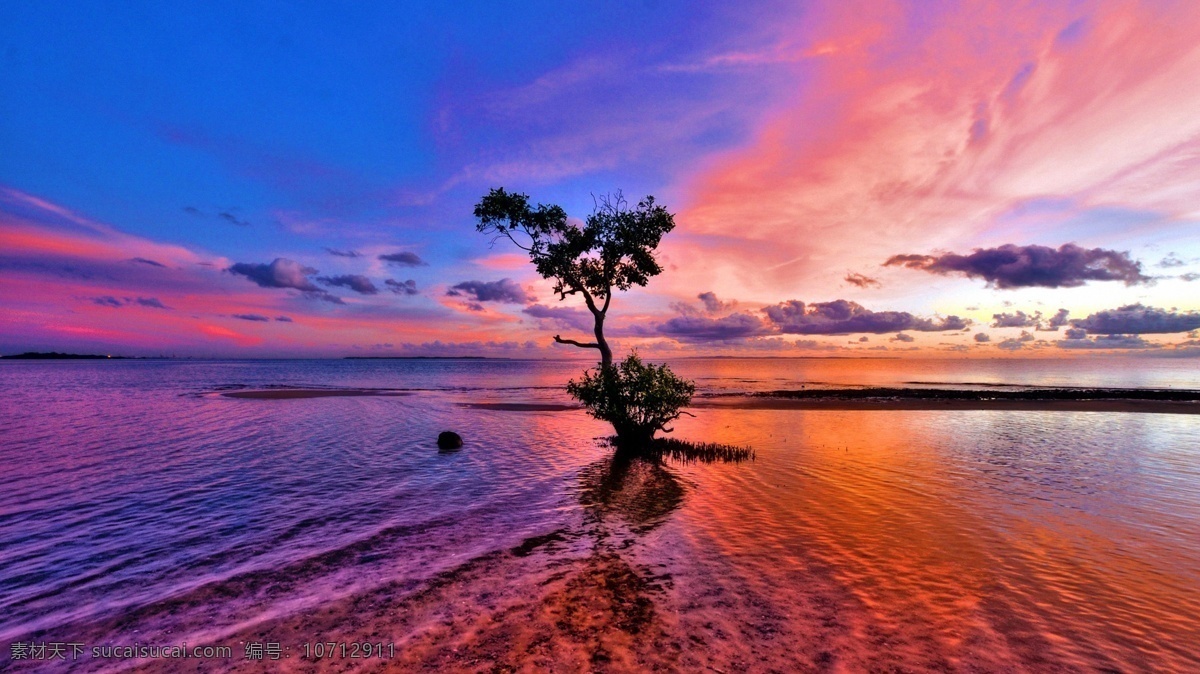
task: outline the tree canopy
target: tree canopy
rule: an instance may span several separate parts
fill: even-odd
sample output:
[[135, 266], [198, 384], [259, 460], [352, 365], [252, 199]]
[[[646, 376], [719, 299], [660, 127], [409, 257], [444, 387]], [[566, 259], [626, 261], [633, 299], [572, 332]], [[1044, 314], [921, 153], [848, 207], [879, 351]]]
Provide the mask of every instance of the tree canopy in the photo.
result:
[[528, 253], [540, 276], [554, 281], [554, 291], [562, 299], [580, 293], [595, 320], [595, 342], [582, 342], [554, 336], [557, 342], [583, 347], [600, 349], [604, 367], [612, 365], [612, 355], [603, 334], [603, 322], [611, 303], [614, 289], [624, 291], [635, 285], [642, 286], [662, 271], [654, 252], [663, 236], [674, 228], [674, 216], [648, 195], [631, 208], [620, 192], [597, 198], [595, 208], [581, 226], [569, 220], [565, 211], [557, 205], [531, 205], [528, 195], [494, 188], [474, 207], [478, 231], [508, 240]]

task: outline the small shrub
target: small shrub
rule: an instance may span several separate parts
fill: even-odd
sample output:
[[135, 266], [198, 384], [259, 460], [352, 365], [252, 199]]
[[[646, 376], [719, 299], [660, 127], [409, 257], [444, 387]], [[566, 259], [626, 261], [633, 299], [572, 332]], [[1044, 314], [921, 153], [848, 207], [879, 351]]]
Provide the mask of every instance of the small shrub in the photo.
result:
[[678, 377], [665, 365], [644, 364], [635, 353], [617, 365], [585, 371], [581, 379], [569, 381], [567, 388], [568, 393], [578, 400], [593, 417], [611, 423], [615, 429], [618, 445], [629, 447], [648, 447], [656, 432], [672, 432], [667, 425], [685, 413], [682, 409], [689, 404], [695, 391], [695, 384]]

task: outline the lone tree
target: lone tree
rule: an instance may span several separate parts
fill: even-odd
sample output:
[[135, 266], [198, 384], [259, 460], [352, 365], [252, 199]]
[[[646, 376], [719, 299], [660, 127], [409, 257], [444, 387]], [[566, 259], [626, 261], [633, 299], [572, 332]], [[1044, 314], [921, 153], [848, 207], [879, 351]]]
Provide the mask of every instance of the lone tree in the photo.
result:
[[674, 228], [674, 216], [648, 196], [631, 209], [620, 193], [598, 198], [595, 208], [581, 227], [568, 221], [566, 212], [556, 204], [531, 206], [528, 195], [492, 189], [476, 206], [477, 231], [507, 240], [528, 253], [540, 276], [554, 281], [554, 291], [562, 301], [569, 295], [581, 295], [594, 320], [594, 341], [583, 341], [553, 336], [556, 342], [600, 351], [600, 370], [594, 375], [585, 372], [583, 380], [570, 382], [568, 392], [581, 401], [594, 417], [613, 423], [619, 441], [632, 444], [648, 442], [658, 430], [669, 432], [668, 423], [679, 417], [694, 392], [694, 385], [675, 376], [666, 366], [645, 366], [634, 353], [618, 366], [614, 366], [612, 351], [604, 335], [605, 321], [615, 290], [625, 291], [635, 285], [644, 286], [663, 270], [653, 255], [663, 236]]

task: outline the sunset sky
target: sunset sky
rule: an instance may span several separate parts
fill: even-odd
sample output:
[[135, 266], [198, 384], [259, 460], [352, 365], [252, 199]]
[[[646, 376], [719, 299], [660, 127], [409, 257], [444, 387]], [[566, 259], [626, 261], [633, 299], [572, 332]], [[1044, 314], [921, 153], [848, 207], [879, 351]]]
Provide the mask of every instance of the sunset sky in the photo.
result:
[[593, 357], [594, 353], [551, 344], [553, 335], [584, 337], [591, 320], [578, 303], [558, 300], [520, 252], [475, 232], [472, 207], [489, 188], [503, 186], [585, 218], [598, 194], [620, 189], [632, 201], [651, 193], [676, 215], [677, 228], [663, 240], [663, 275], [615, 300], [608, 325], [617, 344], [653, 355], [888, 355], [1037, 357], [1113, 353], [1200, 355], [1200, 5], [1194, 1], [1003, 2], [827, 0], [773, 3], [331, 3], [323, 9], [256, 3], [6, 3], [0, 16], [0, 353], [39, 351], [196, 356], [483, 355], [522, 357]]

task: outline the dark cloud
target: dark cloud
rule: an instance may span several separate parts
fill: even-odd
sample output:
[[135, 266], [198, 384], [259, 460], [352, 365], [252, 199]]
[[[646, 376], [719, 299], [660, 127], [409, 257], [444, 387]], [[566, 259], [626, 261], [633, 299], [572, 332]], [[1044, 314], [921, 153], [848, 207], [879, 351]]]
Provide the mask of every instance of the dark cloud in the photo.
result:
[[98, 305], [118, 308], [129, 305], [134, 304], [147, 307], [168, 310], [172, 309], [165, 305], [157, 298], [151, 298], [141, 297], [133, 298], [125, 297], [120, 299], [108, 295], [91, 298], [92, 302]]
[[1064, 334], [1066, 340], [1078, 340], [1085, 339], [1087, 335], [1087, 331], [1079, 328], [1068, 328]]
[[682, 315], [691, 316], [706, 314], [714, 314], [734, 309], [738, 303], [734, 300], [721, 301], [713, 290], [697, 294], [697, 299], [701, 301], [702, 308], [687, 302], [674, 302], [670, 304], [670, 308]]
[[919, 318], [910, 313], [890, 311], [876, 312], [869, 310], [854, 302], [845, 300], [807, 304], [793, 300], [762, 309], [769, 321], [785, 333], [819, 335], [862, 333], [879, 334], [906, 330], [924, 332], [932, 332], [963, 329], [969, 325], [968, 321], [956, 316], [950, 316], [943, 319]]
[[1180, 312], [1149, 307], [1139, 304], [1133, 304], [1110, 310], [1090, 314], [1087, 318], [1069, 320], [1073, 327], [1083, 329], [1091, 333], [1116, 334], [1161, 334], [1183, 332], [1200, 328], [1200, 313], [1194, 311], [1188, 312]]
[[681, 316], [675, 317], [658, 326], [658, 333], [683, 341], [696, 342], [733, 341], [766, 334], [771, 331], [759, 317], [743, 312], [739, 312], [719, 318], [714, 318], [703, 316]]
[[165, 265], [153, 260], [148, 259], [139, 257], [131, 258], [131, 261], [134, 262], [152, 266], [161, 268], [165, 268]]
[[518, 283], [511, 279], [505, 278], [498, 281], [489, 282], [479, 281], [468, 281], [457, 284], [447, 291], [448, 296], [467, 296], [472, 298], [477, 302], [493, 302], [521, 304], [535, 301], [537, 299]]
[[98, 305], [118, 308], [124, 305], [124, 303], [116, 298], [111, 296], [101, 296], [99, 297], [90, 298], [92, 302]]
[[986, 343], [991, 341], [990, 336], [986, 333], [981, 332], [974, 335], [974, 341], [981, 343]]
[[883, 285], [877, 280], [859, 273], [850, 272], [844, 278], [845, 281], [860, 288], [876, 287], [877, 288]]
[[330, 254], [338, 257], [357, 258], [363, 256], [360, 252], [352, 250], [341, 250], [327, 247], [323, 249]]
[[139, 297], [135, 300], [139, 305], [153, 308], [166, 309], [171, 309], [166, 306], [157, 298], [147, 298]]
[[266, 322], [270, 321], [270, 318], [266, 316], [255, 314], [233, 314], [232, 317], [237, 319], [258, 322]]
[[1159, 267], [1170, 268], [1183, 266], [1187, 264], [1184, 260], [1180, 259], [1174, 252], [1171, 252], [1158, 263]]
[[713, 291], [699, 293], [697, 297], [704, 305], [706, 311], [710, 313], [716, 313], [730, 308], [737, 304], [734, 302], [724, 302], [719, 299]]
[[999, 328], [1032, 328], [1036, 330], [1054, 332], [1068, 323], [1069, 310], [1061, 309], [1047, 321], [1044, 318], [1042, 312], [1038, 311], [1028, 314], [1022, 311], [1018, 311], [1011, 313], [1003, 313], [993, 314], [993, 322], [990, 327]]
[[378, 256], [379, 259], [393, 265], [414, 267], [419, 266], [425, 266], [427, 263], [420, 258], [417, 254], [405, 251], [390, 254], [386, 254]]
[[[837, 350], [841, 347], [835, 345], [822, 342], [815, 340], [797, 340], [793, 342], [793, 346], [800, 349], [812, 350], [829, 351]], [[878, 350], [887, 350], [887, 346], [873, 347]], [[785, 341], [782, 345], [786, 345]]]
[[903, 333], [898, 333], [889, 341], [910, 342], [915, 341], [915, 338], [910, 335]]
[[539, 304], [533, 304], [523, 309], [522, 313], [535, 318], [552, 322], [560, 327], [576, 329], [585, 332], [590, 332], [594, 327], [594, 319], [590, 313], [575, 307], [551, 307]]
[[378, 289], [368, 277], [360, 275], [340, 275], [338, 276], [332, 276], [318, 277], [317, 280], [329, 286], [342, 287], [348, 288], [357, 293], [371, 295], [378, 293]]
[[271, 264], [242, 263], [236, 263], [227, 269], [231, 273], [244, 276], [260, 286], [268, 288], [289, 288], [308, 292], [323, 293], [308, 277], [317, 273], [316, 269], [304, 266], [297, 262], [286, 258], [277, 258]]
[[1057, 342], [1058, 347], [1066, 349], [1149, 349], [1160, 348], [1160, 345], [1146, 341], [1137, 335], [1125, 335], [1114, 334], [1110, 335], [1104, 335], [1091, 339], [1086, 338], [1061, 340]]
[[1200, 273], [1193, 273], [1186, 273], [1179, 276], [1178, 278], [1186, 282], [1192, 282], [1200, 278]]
[[293, 319], [287, 316], [277, 316], [274, 320], [278, 322], [283, 322], [292, 323]]
[[1023, 330], [1018, 338], [1017, 337], [1018, 341], [1027, 342], [1033, 341], [1037, 338], [1032, 334]]
[[1036, 312], [1033, 314], [1027, 314], [1021, 310], [1014, 313], [1001, 313], [993, 315], [994, 323], [990, 326], [995, 328], [1024, 327], [1033, 327], [1039, 324], [1041, 319], [1041, 312]]
[[1025, 340], [1015, 339], [1006, 339], [996, 344], [996, 347], [1003, 350], [1016, 350], [1024, 348], [1026, 344]]
[[968, 256], [950, 253], [935, 256], [907, 254], [893, 256], [885, 262], [884, 266], [901, 266], [943, 275], [960, 274], [973, 278], [984, 278], [990, 285], [1002, 289], [1030, 287], [1075, 287], [1083, 285], [1088, 281], [1123, 281], [1127, 286], [1149, 282], [1151, 278], [1142, 274], [1140, 263], [1131, 259], [1128, 253], [1100, 248], [1086, 249], [1068, 242], [1057, 249], [1038, 245], [1019, 246], [1010, 244], [988, 249], [977, 249]]
[[869, 337], [865, 336], [861, 336], [858, 340], [858, 342], [867, 342], [869, 341]]
[[396, 294], [407, 295], [417, 295], [419, 291], [414, 280], [410, 279], [402, 282], [392, 279], [386, 279], [384, 283], [390, 291]]
[[344, 304], [342, 299], [316, 286], [308, 276], [318, 273], [316, 269], [302, 265], [295, 261], [284, 258], [276, 258], [271, 264], [245, 263], [236, 263], [227, 269], [228, 272], [246, 277], [261, 287], [302, 290], [307, 298], [338, 304]]
[[200, 216], [204, 214], [197, 208], [193, 206], [185, 206], [182, 210], [186, 213], [191, 214], [189, 215]]
[[240, 219], [232, 213], [227, 211], [218, 213], [218, 217], [235, 225], [244, 227], [246, 226], [250, 226], [250, 222], [244, 219]]

